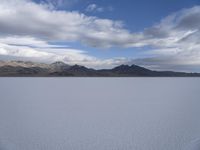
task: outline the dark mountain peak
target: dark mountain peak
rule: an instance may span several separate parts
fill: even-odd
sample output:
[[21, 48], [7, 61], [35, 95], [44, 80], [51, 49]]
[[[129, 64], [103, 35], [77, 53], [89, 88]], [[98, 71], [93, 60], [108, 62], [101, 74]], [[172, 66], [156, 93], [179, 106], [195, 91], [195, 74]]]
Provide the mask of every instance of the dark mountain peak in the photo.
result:
[[130, 66], [126, 64], [123, 64], [118, 66], [116, 67], [130, 67]]
[[147, 69], [133, 64], [134, 65], [128, 66], [130, 65], [121, 65], [112, 69], [113, 72], [121, 75], [130, 76], [146, 76], [151, 75], [152, 71]]
[[67, 70], [65, 71], [69, 74], [73, 74], [71, 75], [76, 76], [82, 77], [81, 76], [85, 77], [100, 76], [99, 72], [93, 69], [88, 68], [84, 66], [79, 65], [75, 64], [77, 65], [72, 66]]
[[85, 67], [77, 64], [76, 64], [71, 67]]
[[128, 65], [123, 65], [125, 64], [118, 66], [112, 69], [113, 70], [120, 70], [130, 68], [130, 66]]
[[97, 70], [85, 67], [86, 66], [76, 65], [78, 64], [71, 66], [64, 63], [65, 62], [58, 61], [51, 64], [38, 63], [27, 61], [0, 61], [0, 76], [67, 76], [88, 77], [139, 77], [196, 77], [200, 77], [200, 73], [186, 73], [182, 72], [160, 71], [154, 71], [135, 65], [136, 64], [130, 65], [121, 65], [116, 67], [112, 69], [109, 69]]
[[49, 65], [49, 67], [52, 73], [53, 72], [62, 72], [70, 68], [70, 66], [61, 61], [57, 61]]
[[70, 67], [71, 71], [72, 69], [77, 70], [90, 70], [84, 66], [78, 65], [76, 64]]
[[138, 70], [136, 69], [144, 70], [142, 69], [147, 70], [148, 70], [148, 69], [135, 65], [136, 64], [130, 65], [123, 65], [125, 64], [118, 66], [112, 69], [115, 70], [136, 70], [134, 69]]

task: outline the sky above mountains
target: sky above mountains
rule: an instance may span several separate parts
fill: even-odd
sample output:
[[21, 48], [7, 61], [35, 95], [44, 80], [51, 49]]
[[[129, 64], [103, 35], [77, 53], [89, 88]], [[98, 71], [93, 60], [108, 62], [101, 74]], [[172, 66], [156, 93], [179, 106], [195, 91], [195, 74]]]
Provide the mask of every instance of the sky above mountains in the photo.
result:
[[62, 61], [69, 64], [76, 64], [83, 65], [94, 68], [110, 68], [122, 64], [137, 64], [151, 69], [196, 72], [200, 72], [200, 44], [199, 40], [200, 36], [200, 0], [168, 0], [164, 1], [156, 0], [139, 0], [141, 1], [132, 0], [64, 0], [0, 0], [0, 60], [22, 60], [46, 62]]

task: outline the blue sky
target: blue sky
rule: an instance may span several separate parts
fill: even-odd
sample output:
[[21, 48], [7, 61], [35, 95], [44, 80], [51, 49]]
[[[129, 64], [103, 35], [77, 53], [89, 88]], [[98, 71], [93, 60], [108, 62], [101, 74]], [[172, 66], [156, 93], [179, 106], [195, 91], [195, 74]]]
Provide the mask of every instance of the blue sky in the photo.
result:
[[111, 68], [121, 64], [135, 64], [156, 70], [170, 70], [177, 71], [200, 72], [200, 45], [198, 41], [200, 37], [200, 0], [139, 0], [85, 0], [2, 0], [0, 7], [0, 30], [1, 34], [0, 39], [0, 58], [3, 59], [7, 58], [46, 62], [61, 61], [70, 64], [79, 64], [94, 68]]
[[[84, 13], [91, 16], [97, 16], [101, 18], [105, 18], [124, 21], [126, 23], [126, 27], [132, 31], [140, 31], [153, 25], [171, 13], [175, 12], [184, 8], [190, 8], [192, 7], [200, 4], [200, 0], [116, 0], [71, 0], [70, 4], [67, 3], [57, 7], [57, 9], [60, 9], [70, 11], [78, 11], [82, 13]], [[86, 7], [91, 4], [95, 4], [99, 7], [103, 7], [104, 8], [109, 7], [113, 7], [112, 11], [107, 10], [100, 12], [87, 12], [85, 11]], [[45, 1], [45, 0], [34, 0], [35, 2], [40, 3]], [[46, 0], [46, 2], [48, 2], [48, 0]], [[66, 0], [64, 1], [68, 1], [70, 0]], [[51, 0], [54, 1], [56, 0]]]

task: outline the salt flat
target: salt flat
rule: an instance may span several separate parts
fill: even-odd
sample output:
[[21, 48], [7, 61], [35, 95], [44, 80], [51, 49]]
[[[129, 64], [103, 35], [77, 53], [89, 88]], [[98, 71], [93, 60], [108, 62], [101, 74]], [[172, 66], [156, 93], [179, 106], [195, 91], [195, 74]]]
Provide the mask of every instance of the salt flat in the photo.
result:
[[181, 150], [193, 141], [200, 139], [200, 120], [199, 116], [200, 112], [200, 78], [0, 78], [0, 149], [3, 150]]

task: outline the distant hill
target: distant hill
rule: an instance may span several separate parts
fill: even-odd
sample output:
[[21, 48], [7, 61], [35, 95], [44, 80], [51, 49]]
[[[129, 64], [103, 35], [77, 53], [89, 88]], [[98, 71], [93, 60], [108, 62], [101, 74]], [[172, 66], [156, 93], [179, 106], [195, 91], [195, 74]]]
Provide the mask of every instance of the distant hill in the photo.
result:
[[83, 66], [77, 65], [70, 66], [62, 62], [55, 62], [51, 64], [39, 63], [30, 62], [22, 61], [11, 61], [7, 62], [3, 61], [0, 61], [0, 76], [3, 77], [200, 77], [200, 73], [187, 73], [183, 72], [161, 71], [155, 71], [147, 69], [146, 68], [135, 65], [121, 65], [116, 67], [112, 69], [105, 69], [97, 70], [88, 68]]

